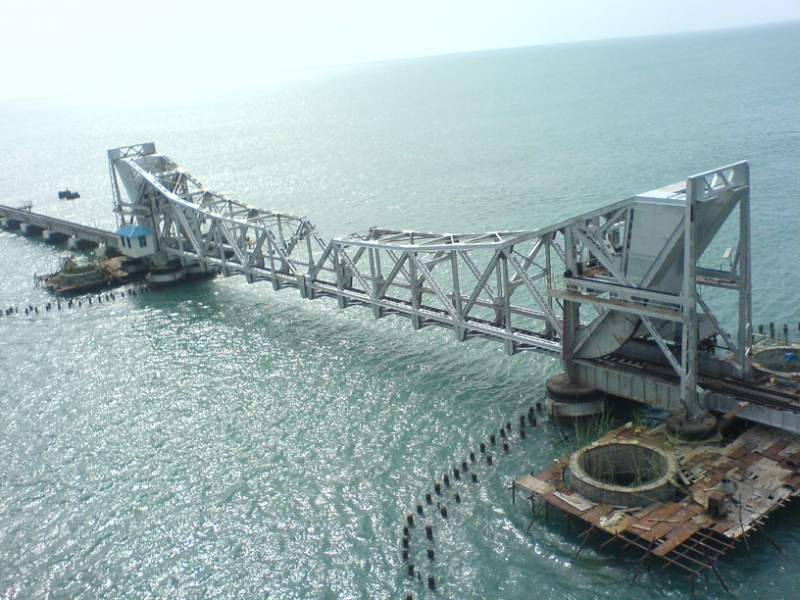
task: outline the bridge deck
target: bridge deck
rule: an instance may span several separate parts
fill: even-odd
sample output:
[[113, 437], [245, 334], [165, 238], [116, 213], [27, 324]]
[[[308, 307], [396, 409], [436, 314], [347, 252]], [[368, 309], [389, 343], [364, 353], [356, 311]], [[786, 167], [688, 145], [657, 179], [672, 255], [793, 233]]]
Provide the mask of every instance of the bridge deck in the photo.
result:
[[82, 225], [61, 219], [33, 212], [29, 210], [0, 205], [0, 218], [5, 218], [36, 226], [43, 229], [60, 233], [79, 239], [106, 245], [110, 247], [119, 247], [118, 237], [112, 232]]
[[[575, 361], [577, 379], [586, 385], [602, 390], [609, 394], [626, 398], [665, 410], [676, 410], [680, 408], [680, 381], [675, 372], [667, 365], [649, 360], [615, 354], [592, 360], [583, 359]], [[709, 409], [725, 414], [735, 409], [739, 418], [790, 431], [800, 433], [800, 394], [797, 387], [785, 387], [766, 382], [747, 381], [700, 372], [698, 382], [708, 393], [706, 404]]]

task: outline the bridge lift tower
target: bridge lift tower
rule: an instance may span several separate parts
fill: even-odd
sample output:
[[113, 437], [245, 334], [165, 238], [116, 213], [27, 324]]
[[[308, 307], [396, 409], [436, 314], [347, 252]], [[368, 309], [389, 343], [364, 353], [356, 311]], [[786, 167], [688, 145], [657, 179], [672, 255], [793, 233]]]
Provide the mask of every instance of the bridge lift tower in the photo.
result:
[[[460, 234], [373, 228], [363, 234], [323, 240], [308, 219], [247, 205], [211, 190], [156, 149], [153, 142], [108, 150], [117, 223], [139, 225], [156, 232], [155, 264], [219, 270], [225, 275], [243, 274], [248, 282], [269, 281], [274, 289], [297, 288], [303, 298], [333, 297], [341, 307], [366, 306], [379, 318], [394, 314], [409, 318], [415, 330], [431, 325], [452, 329], [458, 342], [477, 337], [499, 341], [509, 355], [529, 350], [560, 357], [570, 386], [583, 386], [682, 414], [686, 420], [697, 420], [709, 411], [740, 410], [740, 417], [800, 432], [799, 399], [759, 388], [751, 382], [750, 357], [752, 345], [751, 305], [749, 168], [745, 161], [689, 177], [686, 181], [635, 196], [541, 229]], [[710, 287], [736, 295], [736, 333], [728, 333], [703, 296]], [[720, 231], [732, 249], [729, 268], [703, 266], [703, 252], [720, 244]], [[738, 209], [738, 223], [723, 227]]]

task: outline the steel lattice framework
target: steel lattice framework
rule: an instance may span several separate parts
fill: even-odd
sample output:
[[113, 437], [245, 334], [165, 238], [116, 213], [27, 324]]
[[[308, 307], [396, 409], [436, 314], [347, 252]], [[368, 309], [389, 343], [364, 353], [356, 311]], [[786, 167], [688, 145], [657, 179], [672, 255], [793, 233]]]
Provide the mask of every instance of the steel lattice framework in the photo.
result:
[[[180, 258], [183, 264], [219, 270], [226, 275], [243, 274], [249, 282], [267, 280], [276, 289], [296, 287], [303, 298], [334, 297], [342, 308], [355, 305], [371, 307], [376, 319], [388, 315], [408, 316], [415, 330], [432, 324], [452, 329], [459, 342], [476, 337], [500, 341], [509, 355], [529, 350], [561, 357], [571, 378], [583, 377], [574, 366], [577, 359], [592, 359], [611, 354], [633, 337], [653, 340], [681, 379], [680, 400], [691, 414], [698, 411], [697, 354], [701, 341], [715, 339], [732, 356], [743, 374], [751, 341], [750, 300], [749, 170], [745, 161], [692, 177], [685, 182], [636, 196], [542, 229], [471, 234], [446, 234], [375, 228], [364, 234], [324, 241], [307, 219], [252, 207], [210, 190], [148, 143], [108, 150], [116, 214], [121, 225], [133, 221], [157, 232], [156, 265]], [[698, 267], [700, 257], [737, 205], [739, 209], [738, 244], [729, 270]], [[723, 328], [697, 289], [703, 284], [736, 290], [739, 296], [738, 334], [732, 337]], [[119, 182], [126, 188], [129, 202], [122, 199]]]

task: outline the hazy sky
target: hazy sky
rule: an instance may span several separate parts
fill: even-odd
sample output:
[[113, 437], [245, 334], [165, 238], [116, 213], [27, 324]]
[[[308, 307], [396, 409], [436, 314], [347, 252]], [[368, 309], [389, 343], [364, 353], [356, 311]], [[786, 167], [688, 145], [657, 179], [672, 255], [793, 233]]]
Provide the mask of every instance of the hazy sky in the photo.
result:
[[424, 0], [385, 1], [377, 0], [3, 0], [0, 18], [0, 99], [55, 95], [62, 93], [159, 85], [191, 88], [225, 79], [262, 78], [271, 72], [309, 67], [478, 50], [742, 26], [800, 18], [800, 0]]

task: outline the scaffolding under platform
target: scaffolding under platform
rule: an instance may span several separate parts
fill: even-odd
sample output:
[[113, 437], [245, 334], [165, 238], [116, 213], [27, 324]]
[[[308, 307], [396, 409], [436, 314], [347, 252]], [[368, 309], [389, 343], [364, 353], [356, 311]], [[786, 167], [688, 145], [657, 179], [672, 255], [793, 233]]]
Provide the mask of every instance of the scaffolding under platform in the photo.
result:
[[593, 535], [601, 531], [611, 537], [601, 545], [617, 542], [624, 547], [634, 547], [644, 551], [634, 575], [635, 580], [643, 566], [649, 567], [653, 557], [665, 560], [664, 567], [675, 566], [685, 571], [694, 588], [694, 581], [703, 573], [714, 572], [723, 587], [728, 589], [715, 564], [720, 558], [755, 531], [761, 531], [776, 548], [782, 552], [764, 529], [764, 522], [772, 512], [800, 494], [800, 435], [760, 425], [749, 429], [732, 441], [717, 439], [691, 444], [676, 441], [666, 435], [663, 427], [650, 430], [629, 423], [606, 434], [596, 444], [636, 441], [672, 452], [679, 466], [677, 481], [672, 482], [677, 491], [673, 500], [629, 508], [594, 502], [569, 487], [564, 477], [569, 468], [569, 456], [556, 460], [552, 467], [536, 475], [527, 475], [512, 483], [511, 490], [527, 492], [533, 515], [528, 530], [543, 511], [547, 514], [550, 505], [564, 512], [569, 522], [575, 517], [589, 526], [581, 535], [582, 540], [576, 558]]

